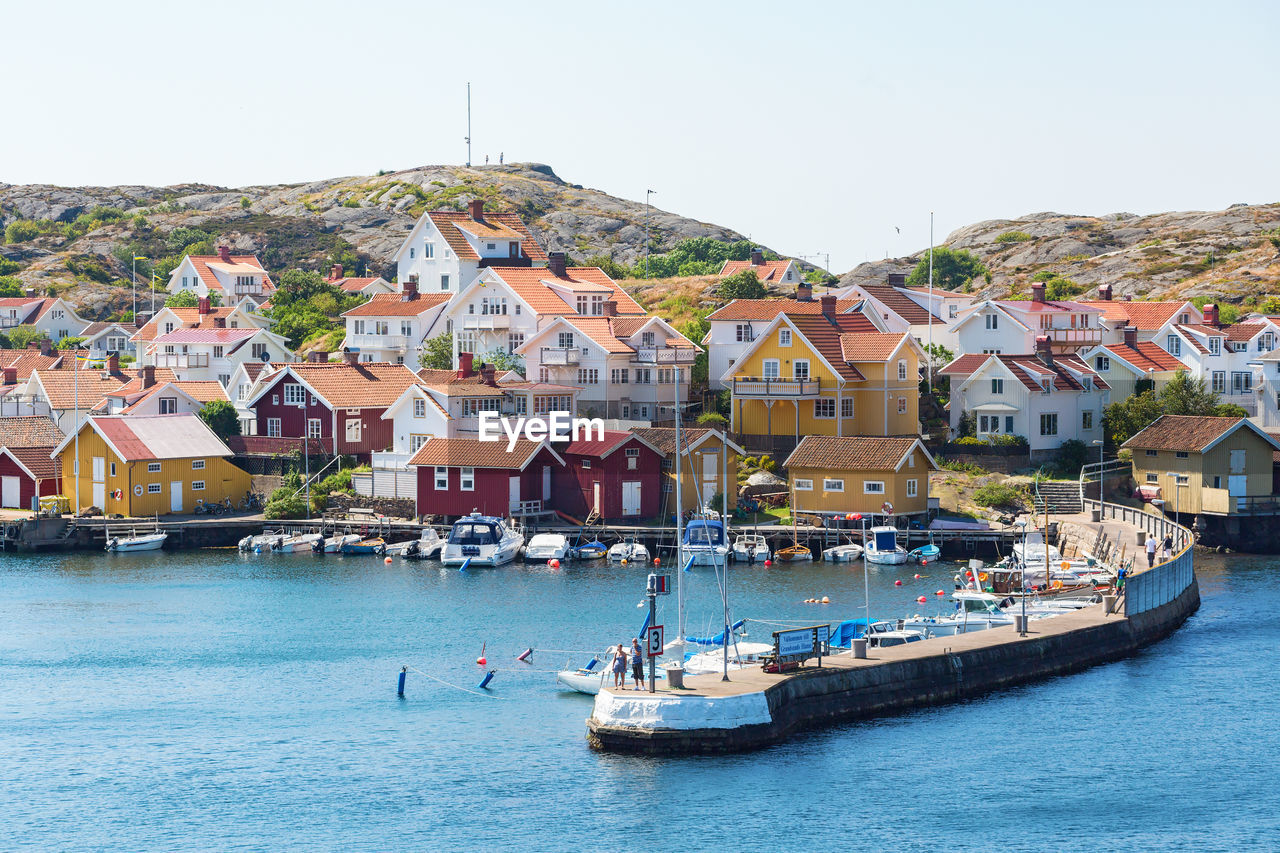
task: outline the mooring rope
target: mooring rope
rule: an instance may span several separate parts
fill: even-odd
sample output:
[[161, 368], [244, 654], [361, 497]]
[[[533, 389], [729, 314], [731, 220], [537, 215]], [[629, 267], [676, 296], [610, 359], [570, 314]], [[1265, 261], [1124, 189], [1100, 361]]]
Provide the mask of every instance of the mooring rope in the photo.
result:
[[465, 692], [488, 698], [501, 699], [507, 698], [490, 693], [484, 692], [467, 688], [451, 683], [425, 672], [415, 667], [408, 667], [409, 670], [449, 687]]

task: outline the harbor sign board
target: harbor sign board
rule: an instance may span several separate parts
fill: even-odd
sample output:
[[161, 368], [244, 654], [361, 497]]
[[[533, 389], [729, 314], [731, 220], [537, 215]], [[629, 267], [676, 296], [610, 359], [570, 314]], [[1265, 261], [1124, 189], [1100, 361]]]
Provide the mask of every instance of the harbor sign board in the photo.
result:
[[810, 657], [818, 656], [820, 665], [822, 655], [828, 652], [827, 646], [830, 630], [829, 625], [820, 625], [774, 632], [775, 654], [779, 660], [788, 659], [802, 661]]

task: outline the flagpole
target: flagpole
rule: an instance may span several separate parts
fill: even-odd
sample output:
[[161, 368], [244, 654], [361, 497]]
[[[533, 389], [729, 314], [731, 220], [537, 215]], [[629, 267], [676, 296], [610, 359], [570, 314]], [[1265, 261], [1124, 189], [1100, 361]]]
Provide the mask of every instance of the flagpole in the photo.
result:
[[933, 349], [932, 332], [933, 306], [933, 270], [934, 214], [931, 210], [930, 217], [930, 239], [929, 262], [929, 294], [928, 351], [926, 361], [929, 392], [932, 396], [932, 367]]

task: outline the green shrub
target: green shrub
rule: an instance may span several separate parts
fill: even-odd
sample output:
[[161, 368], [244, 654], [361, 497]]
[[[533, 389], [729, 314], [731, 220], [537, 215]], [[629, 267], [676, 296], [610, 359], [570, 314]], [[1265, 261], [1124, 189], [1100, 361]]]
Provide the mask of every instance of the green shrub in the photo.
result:
[[22, 282], [14, 276], [0, 275], [0, 297], [19, 297], [23, 295], [23, 289]]
[[965, 446], [987, 446], [988, 442], [975, 436], [969, 435], [964, 435], [955, 440], [954, 444]]
[[705, 412], [697, 418], [696, 423], [700, 426], [721, 429], [728, 426], [728, 419], [717, 412]]
[[976, 464], [959, 460], [953, 460], [942, 457], [936, 457], [936, 461], [940, 467], [953, 471], [974, 475], [984, 475], [990, 472]]
[[268, 519], [293, 519], [305, 517], [307, 513], [306, 503], [303, 497], [300, 495], [295, 497], [270, 500], [264, 509], [264, 517]]
[[1022, 491], [1007, 482], [993, 481], [985, 484], [974, 492], [974, 501], [979, 505], [989, 507], [1005, 507], [1020, 506], [1022, 502]]
[[1025, 436], [1008, 434], [995, 434], [990, 437], [990, 443], [996, 446], [1013, 447], [1024, 447], [1028, 446], [1028, 442]]
[[39, 229], [34, 222], [27, 220], [15, 220], [7, 225], [4, 234], [6, 243], [18, 243], [30, 241], [39, 235]]
[[21, 268], [21, 264], [15, 261], [0, 257], [0, 276], [8, 276], [16, 272]]
[[65, 350], [76, 349], [85, 341], [85, 337], [81, 336], [68, 336], [61, 339], [55, 344], [55, 348], [59, 350]]
[[1017, 230], [1001, 233], [995, 238], [995, 242], [999, 244], [1013, 243], [1030, 241], [1034, 239], [1031, 235], [1025, 232]]

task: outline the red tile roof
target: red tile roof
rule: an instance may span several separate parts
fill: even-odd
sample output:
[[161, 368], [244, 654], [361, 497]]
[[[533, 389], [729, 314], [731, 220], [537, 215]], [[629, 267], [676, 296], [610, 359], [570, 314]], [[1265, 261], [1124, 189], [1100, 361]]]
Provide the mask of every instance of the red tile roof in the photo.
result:
[[478, 373], [465, 378], [458, 378], [456, 371], [424, 368], [417, 371], [417, 376], [425, 387], [450, 396], [493, 397], [503, 397], [503, 388], [485, 384]]
[[[737, 299], [718, 309], [708, 317], [708, 321], [772, 321], [779, 313], [796, 314], [821, 314], [821, 302], [817, 299], [804, 302], [787, 298], [774, 298], [772, 299]], [[836, 314], [842, 314], [850, 310], [863, 300], [841, 299], [836, 302]]]
[[1106, 389], [1110, 386], [1076, 355], [1055, 355], [1052, 369], [1043, 363], [1037, 355], [977, 354], [967, 354], [958, 358], [939, 371], [946, 375], [957, 377], [963, 382], [991, 358], [999, 359], [1029, 390], [1042, 390], [1040, 383], [1042, 379], [1052, 377], [1054, 390], [1081, 390], [1084, 386], [1073, 376], [1072, 371], [1092, 378], [1092, 384], [1097, 388]]
[[385, 407], [393, 404], [409, 386], [418, 383], [418, 378], [407, 366], [380, 362], [361, 363], [354, 365], [344, 362], [322, 363], [303, 363], [289, 364], [288, 369], [310, 387], [333, 408]]
[[1148, 341], [1137, 343], [1133, 348], [1123, 344], [1109, 345], [1104, 348], [1111, 353], [1145, 372], [1150, 371], [1175, 371], [1187, 369], [1185, 365], [1168, 353], [1156, 343]]
[[572, 305], [574, 298], [570, 293], [568, 302], [547, 284], [554, 284], [565, 289], [576, 292], [598, 293], [606, 290], [616, 303], [619, 315], [646, 314], [645, 309], [641, 306], [606, 274], [597, 267], [568, 267], [564, 278], [555, 276], [547, 268], [491, 267], [490, 269], [538, 314], [559, 315], [577, 314], [576, 307]]
[[845, 362], [884, 362], [902, 345], [905, 339], [911, 336], [907, 333], [863, 333], [845, 334], [840, 335], [841, 348]]
[[1100, 312], [1086, 304], [1074, 301], [1049, 301], [1037, 302], [1030, 300], [992, 300], [993, 303], [1005, 309], [1020, 312], [1062, 312], [1085, 313]]
[[39, 350], [31, 349], [0, 349], [0, 368], [16, 368], [18, 382], [25, 382], [34, 370], [48, 370], [58, 367], [62, 359], [62, 355], [58, 354], [51, 356], [42, 355]]
[[602, 439], [596, 439], [597, 432], [591, 432], [592, 439], [582, 438], [564, 445], [560, 455], [573, 455], [600, 458], [608, 455], [629, 440], [636, 437], [631, 432], [605, 430]]
[[50, 457], [62, 437], [60, 432], [58, 439], [46, 445], [26, 447], [18, 447], [6, 446], [0, 441], [0, 446], [4, 446], [36, 479], [54, 478], [61, 476], [61, 462]]
[[940, 317], [936, 316], [894, 287], [885, 285], [859, 285], [860, 289], [911, 325], [924, 325], [929, 323], [931, 317], [938, 322], [943, 322]]
[[[809, 344], [817, 352], [838, 372], [848, 381], [860, 381], [866, 378], [845, 356], [844, 336], [848, 335], [857, 336], [877, 336], [881, 334], [866, 316], [860, 313], [846, 314], [837, 314], [833, 320], [821, 314], [794, 314], [788, 311], [786, 317]], [[857, 351], [858, 346], [850, 342], [851, 350]], [[895, 335], [894, 340], [900, 340], [902, 335]]]
[[213, 380], [185, 380], [159, 383], [148, 390], [123, 410], [123, 414], [131, 414], [152, 397], [158, 394], [175, 388], [185, 393], [201, 404], [219, 400], [230, 402], [228, 397], [220, 382]]
[[17, 448], [36, 446], [56, 446], [64, 437], [55, 422], [47, 416], [0, 417], [0, 445]]
[[436, 466], [511, 469], [522, 469], [545, 443], [518, 439], [511, 451], [507, 451], [508, 443], [506, 439], [492, 442], [470, 439], [430, 438], [407, 463], [411, 466]]
[[159, 336], [159, 321], [162, 311], [166, 310], [172, 312], [180, 325], [175, 327], [175, 331], [179, 328], [216, 328], [216, 321], [219, 317], [225, 320], [237, 309], [233, 307], [211, 307], [209, 313], [201, 315], [197, 307], [172, 307], [161, 310], [141, 328], [136, 336], [136, 340], [142, 342], [152, 341]]
[[257, 334], [263, 330], [256, 327], [250, 328], [182, 328], [161, 336], [155, 339], [155, 344], [174, 344], [205, 343], [224, 344], [237, 343]]
[[331, 279], [327, 282], [336, 286], [341, 290], [350, 293], [358, 293], [374, 282], [379, 280], [379, 277], [349, 277], [340, 279]]
[[1132, 326], [1140, 330], [1152, 331], [1157, 330], [1175, 316], [1188, 304], [1184, 301], [1130, 301], [1099, 300], [1095, 301], [1079, 301], [1079, 304], [1102, 310], [1104, 319], [1113, 327]]
[[518, 214], [484, 212], [482, 220], [478, 222], [472, 219], [469, 212], [455, 211], [430, 211], [426, 213], [459, 259], [476, 260], [480, 258], [460, 229], [482, 239], [509, 242], [516, 239], [520, 242], [522, 254], [536, 262], [545, 262], [548, 258]]
[[344, 312], [341, 316], [348, 317], [415, 317], [432, 310], [449, 301], [452, 293], [435, 293], [419, 294], [416, 299], [405, 301], [401, 293], [386, 293], [384, 294], [375, 294], [368, 302]]
[[38, 370], [32, 373], [44, 390], [51, 408], [58, 410], [74, 409], [77, 405], [80, 410], [89, 410], [103, 402], [109, 393], [120, 387], [129, 377], [123, 373], [108, 374], [104, 371], [92, 370]]
[[1246, 420], [1239, 417], [1224, 417], [1163, 415], [1150, 425], [1126, 441], [1122, 446], [1144, 449], [1200, 452]]
[[33, 297], [0, 297], [0, 313], [9, 314], [16, 316], [20, 324], [30, 324], [39, 319], [52, 305], [56, 300], [51, 298]]
[[1247, 321], [1227, 326], [1222, 329], [1226, 334], [1228, 340], [1235, 342], [1247, 342], [1272, 326], [1268, 323], [1256, 321]]
[[820, 468], [841, 471], [859, 470], [892, 471], [915, 446], [919, 439], [908, 437], [841, 437], [806, 435], [784, 463], [784, 467]]
[[753, 265], [750, 260], [737, 261], [726, 260], [718, 274], [722, 277], [732, 275], [747, 269], [753, 270], [761, 282], [769, 282], [780, 283], [788, 267], [792, 262], [787, 259], [773, 261], [765, 261], [760, 264]]
[[[225, 290], [213, 272], [209, 268], [210, 264], [225, 264], [219, 255], [203, 256], [192, 255], [188, 257], [199, 276], [209, 290], [221, 291]], [[275, 288], [269, 276], [256, 255], [230, 255], [230, 263], [234, 265], [244, 265], [256, 268], [255, 272], [262, 272], [263, 294], [270, 294]]]

